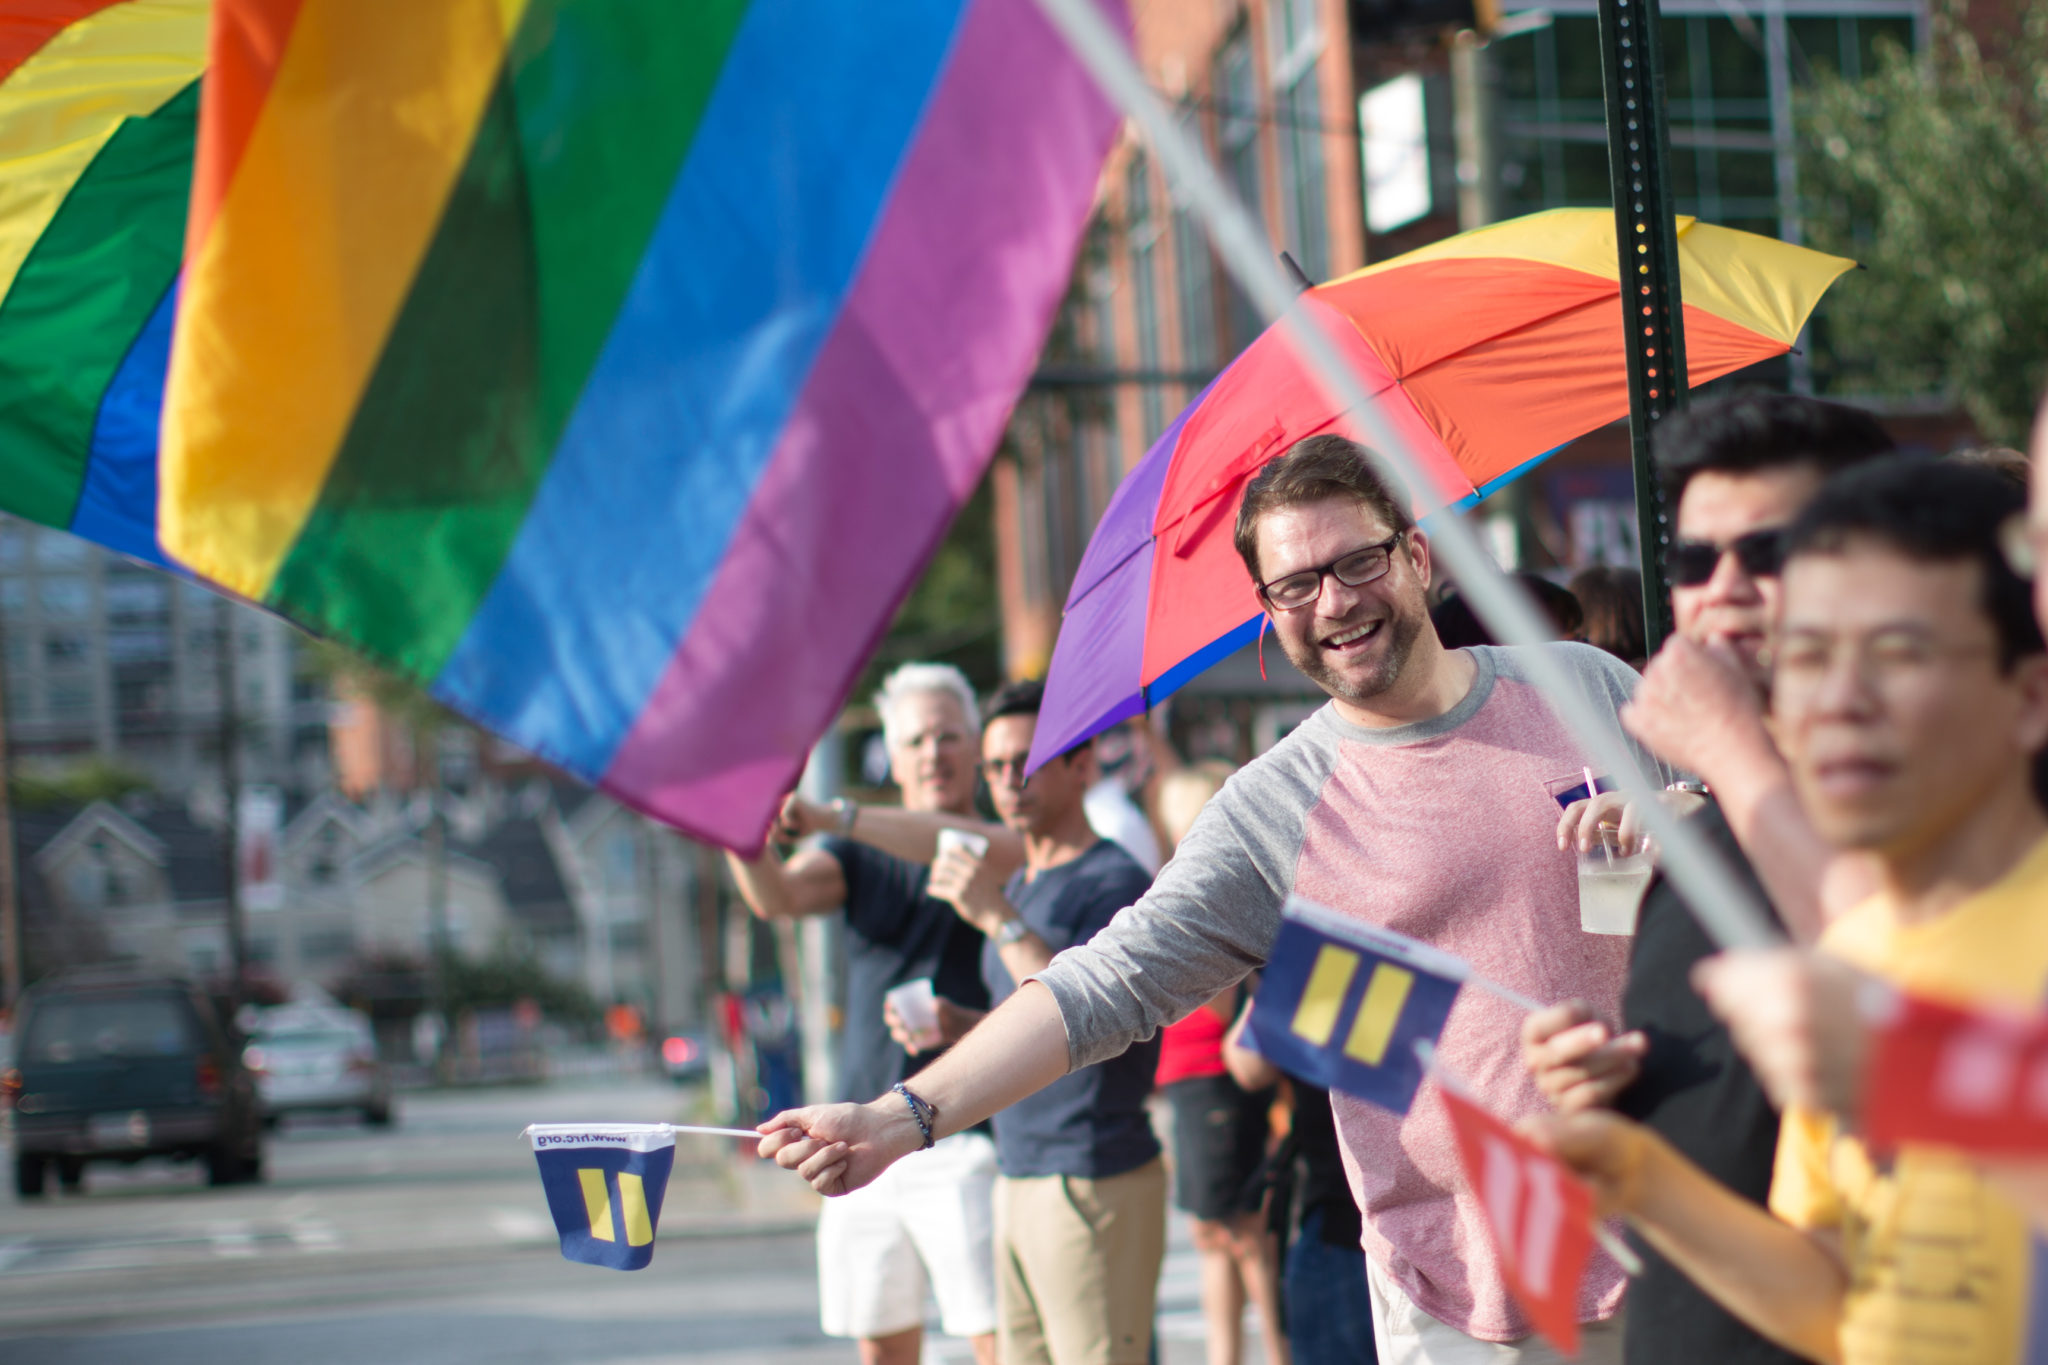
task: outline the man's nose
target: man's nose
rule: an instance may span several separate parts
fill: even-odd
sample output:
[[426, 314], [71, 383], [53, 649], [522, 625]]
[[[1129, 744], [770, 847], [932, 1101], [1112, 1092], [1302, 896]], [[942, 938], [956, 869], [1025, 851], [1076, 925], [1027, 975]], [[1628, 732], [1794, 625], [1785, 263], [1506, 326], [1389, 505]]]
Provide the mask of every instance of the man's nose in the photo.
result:
[[1327, 572], [1321, 578], [1316, 604], [1316, 615], [1331, 619], [1340, 619], [1355, 607], [1363, 594], [1361, 590], [1345, 584], [1333, 573]]
[[1747, 603], [1760, 600], [1760, 594], [1756, 580], [1743, 568], [1737, 555], [1732, 548], [1723, 550], [1716, 562], [1714, 570], [1704, 587], [1711, 599]]

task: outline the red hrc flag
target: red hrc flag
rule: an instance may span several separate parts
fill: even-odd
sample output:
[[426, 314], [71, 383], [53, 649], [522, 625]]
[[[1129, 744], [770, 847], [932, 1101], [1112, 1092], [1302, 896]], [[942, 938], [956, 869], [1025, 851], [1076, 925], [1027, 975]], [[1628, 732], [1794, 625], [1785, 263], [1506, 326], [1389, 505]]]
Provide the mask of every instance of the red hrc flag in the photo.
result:
[[1568, 1356], [1577, 1356], [1579, 1343], [1578, 1291], [1593, 1248], [1594, 1196], [1588, 1187], [1552, 1157], [1541, 1152], [1491, 1114], [1443, 1086], [1438, 1089], [1451, 1119], [1467, 1180], [1481, 1200], [1506, 1283], [1538, 1330]]
[[2048, 1017], [1976, 1010], [1905, 995], [1894, 1013], [1876, 1030], [1866, 1066], [1863, 1133], [1874, 1146], [1889, 1148], [1908, 1142], [1937, 1144], [1983, 1154], [2048, 1154]]

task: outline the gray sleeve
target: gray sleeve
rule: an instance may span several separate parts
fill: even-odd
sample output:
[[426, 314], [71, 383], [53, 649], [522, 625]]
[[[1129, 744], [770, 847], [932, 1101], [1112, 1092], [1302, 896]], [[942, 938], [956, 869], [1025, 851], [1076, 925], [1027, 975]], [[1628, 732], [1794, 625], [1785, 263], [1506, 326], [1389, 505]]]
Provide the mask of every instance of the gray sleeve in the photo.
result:
[[[1641, 676], [1620, 659], [1594, 646], [1576, 642], [1563, 642], [1539, 647], [1551, 650], [1580, 684], [1596, 709], [1612, 721], [1615, 731], [1621, 735], [1654, 786], [1666, 786], [1678, 778], [1677, 772], [1628, 734], [1619, 721], [1619, 711], [1633, 697]], [[1502, 670], [1524, 681], [1529, 681], [1515, 656], [1522, 652], [1521, 648], [1500, 649]]]
[[1142, 899], [1124, 909], [1088, 944], [1063, 951], [1036, 979], [1052, 991], [1065, 1024], [1072, 1070], [1116, 1057], [1263, 965], [1278, 929], [1282, 904], [1292, 883], [1308, 814], [1329, 772], [1332, 747], [1312, 719], [1268, 754], [1233, 777], [1200, 814], [1189, 833]]

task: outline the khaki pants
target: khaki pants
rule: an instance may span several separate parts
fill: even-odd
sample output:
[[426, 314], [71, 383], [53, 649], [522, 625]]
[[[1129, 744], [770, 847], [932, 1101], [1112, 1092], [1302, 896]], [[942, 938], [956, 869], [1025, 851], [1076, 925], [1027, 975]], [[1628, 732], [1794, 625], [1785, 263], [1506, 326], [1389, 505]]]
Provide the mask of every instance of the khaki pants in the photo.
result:
[[[1566, 1365], [1566, 1359], [1542, 1337], [1533, 1335], [1507, 1344], [1476, 1339], [1428, 1315], [1368, 1256], [1366, 1278], [1371, 1305], [1379, 1365]], [[1607, 1321], [1581, 1324], [1579, 1365], [1620, 1365], [1623, 1318], [1622, 1313]]]
[[1136, 1170], [1101, 1180], [1059, 1176], [998, 1179], [995, 1197], [995, 1249], [1000, 1360], [1006, 1365], [1144, 1365], [1149, 1356], [1158, 1279], [1165, 1245], [1166, 1179], [1162, 1162], [1157, 1158]]

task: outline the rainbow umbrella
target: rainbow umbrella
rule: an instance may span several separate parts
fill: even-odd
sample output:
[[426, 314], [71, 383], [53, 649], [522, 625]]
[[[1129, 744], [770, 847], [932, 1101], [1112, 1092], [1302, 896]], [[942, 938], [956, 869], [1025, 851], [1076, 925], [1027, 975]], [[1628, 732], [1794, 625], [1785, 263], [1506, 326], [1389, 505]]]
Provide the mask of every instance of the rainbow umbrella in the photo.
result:
[[[1415, 490], [1417, 516], [1475, 501], [1532, 467], [1561, 445], [1628, 413], [1622, 298], [1611, 210], [1562, 208], [1469, 231], [1308, 290], [1297, 305], [1316, 313], [1422, 464], [1426, 487]], [[1113, 495], [1077, 570], [1051, 661], [1032, 765], [1151, 706], [1254, 637], [1260, 606], [1229, 534], [1244, 485], [1262, 465], [1300, 439], [1325, 431], [1359, 434], [1298, 361], [1284, 334], [1272, 328], [1245, 350], [1174, 421]], [[1823, 292], [1854, 262], [1680, 216], [1678, 236], [1689, 379], [1694, 386], [1788, 351]]]

